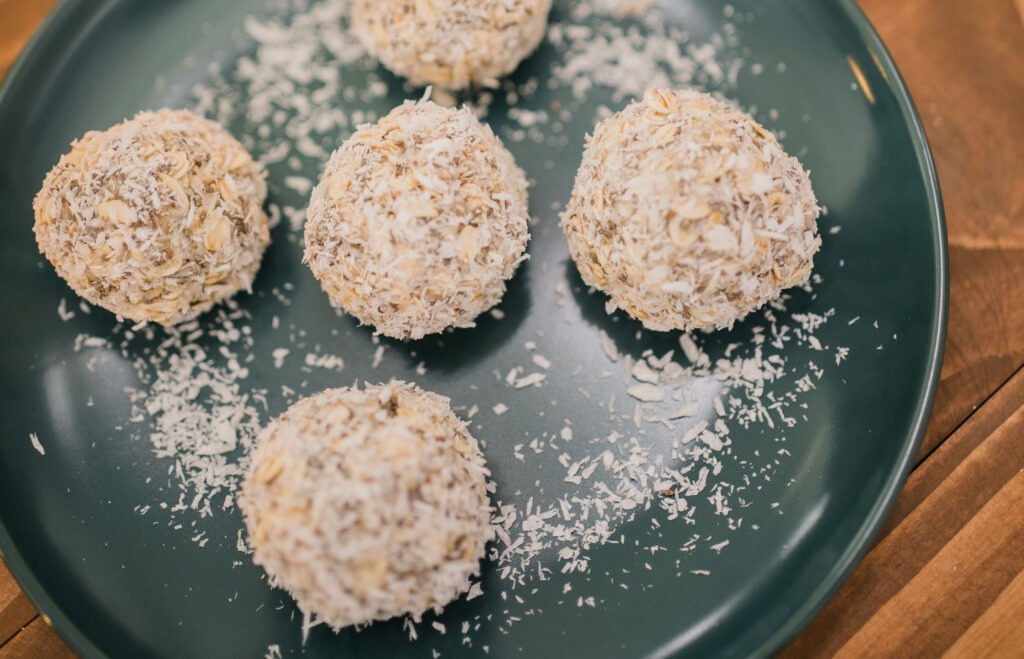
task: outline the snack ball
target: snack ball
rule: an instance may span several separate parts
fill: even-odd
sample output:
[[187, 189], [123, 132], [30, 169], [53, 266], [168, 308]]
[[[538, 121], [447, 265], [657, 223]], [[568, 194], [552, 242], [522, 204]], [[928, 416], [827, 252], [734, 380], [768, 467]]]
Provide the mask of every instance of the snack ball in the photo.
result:
[[185, 110], [146, 111], [107, 130], [87, 132], [47, 175], [34, 201], [35, 231], [38, 246], [60, 276], [83, 298], [127, 319], [173, 325], [192, 318], [241, 290], [249, 290], [269, 241], [268, 218], [261, 207], [267, 194], [263, 171], [243, 146], [219, 125]]
[[388, 69], [418, 85], [433, 85], [451, 90], [458, 90], [472, 85], [497, 86], [497, 79], [513, 71], [537, 46], [545, 33], [551, 0], [354, 0], [351, 21], [353, 31], [371, 54], [379, 59]]
[[486, 482], [488, 472], [477, 442], [450, 409], [448, 400], [401, 381], [381, 385], [332, 389], [298, 401], [260, 433], [239, 498], [255, 562], [267, 571], [271, 584], [288, 590], [306, 616], [307, 627], [323, 622], [334, 629], [407, 614], [418, 620], [423, 611], [437, 610], [469, 589], [493, 533]]
[[807, 282], [820, 241], [816, 220], [820, 212], [808, 175], [797, 159], [786, 154], [774, 136], [745, 113], [706, 94], [688, 90], [648, 90], [643, 98], [598, 124], [587, 143], [569, 203], [561, 218], [571, 254], [584, 281], [610, 296], [610, 307], [621, 308], [652, 330], [726, 328], [789, 288]]
[[376, 123], [360, 127], [332, 156], [311, 196], [305, 228], [305, 260], [334, 305], [375, 328], [378, 334], [400, 339], [416, 339], [454, 327], [472, 327], [477, 316], [499, 302], [519, 263], [526, 258], [525, 248], [529, 235], [526, 178], [504, 146], [468, 109], [446, 109], [430, 101], [408, 102], [398, 107]]

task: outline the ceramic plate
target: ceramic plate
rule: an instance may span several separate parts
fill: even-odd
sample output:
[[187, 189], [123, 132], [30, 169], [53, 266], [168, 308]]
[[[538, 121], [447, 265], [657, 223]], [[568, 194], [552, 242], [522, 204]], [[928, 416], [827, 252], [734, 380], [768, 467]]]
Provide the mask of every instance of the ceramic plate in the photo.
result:
[[[356, 126], [421, 93], [372, 63], [345, 30], [342, 10], [322, 3], [221, 0], [150, 2], [66, 0], [49, 18], [9, 76], [0, 97], [0, 299], [4, 340], [0, 349], [0, 547], [14, 575], [68, 643], [85, 657], [378, 656], [758, 656], [776, 651], [811, 619], [867, 550], [910, 466], [930, 408], [943, 345], [947, 269], [941, 204], [927, 145], [909, 97], [883, 46], [852, 2], [672, 0], [630, 16], [613, 2], [555, 3], [548, 39], [500, 89], [469, 98], [531, 177], [532, 257], [520, 268], [497, 312], [483, 316], [476, 327], [410, 343], [382, 340], [334, 310], [301, 260], [302, 208], [327, 154]], [[286, 594], [272, 589], [239, 546], [241, 518], [229, 495], [254, 430], [299, 397], [331, 386], [408, 379], [448, 397], [486, 447], [504, 530], [483, 567], [481, 594], [412, 625], [394, 620], [336, 634], [318, 626], [303, 644], [300, 615]], [[584, 136], [595, 122], [651, 85], [694, 86], [721, 94], [756, 114], [808, 168], [825, 214], [814, 282], [724, 332], [687, 334], [646, 332], [581, 284], [557, 223], [580, 159]], [[44, 175], [77, 136], [161, 106], [194, 107], [220, 120], [268, 165], [271, 207], [280, 219], [253, 291], [180, 332], [125, 326], [104, 310], [82, 305], [35, 249], [31, 203]], [[236, 449], [208, 445], [226, 423]]]

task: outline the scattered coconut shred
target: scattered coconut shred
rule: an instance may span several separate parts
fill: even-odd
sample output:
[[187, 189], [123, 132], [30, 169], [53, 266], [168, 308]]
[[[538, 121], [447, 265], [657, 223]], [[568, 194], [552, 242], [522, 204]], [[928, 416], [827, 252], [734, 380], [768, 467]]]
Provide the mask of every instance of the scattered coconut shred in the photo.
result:
[[[596, 338], [608, 360], [603, 364], [578, 364], [562, 359], [539, 336], [523, 345], [522, 366], [496, 376], [507, 386], [508, 398], [481, 411], [475, 406], [459, 416], [498, 425], [525, 406], [516, 402], [559, 379], [589, 398], [587, 379], [618, 378], [623, 394], [539, 418], [549, 430], [517, 442], [493, 441], [484, 448], [489, 455], [507, 451], [531, 473], [543, 462], [547, 475], [575, 486], [570, 496], [547, 496], [542, 482], [525, 492], [498, 488], [494, 496], [496, 540], [488, 550], [504, 586], [495, 612], [461, 624], [464, 645], [474, 645], [473, 631], [495, 624], [503, 632], [525, 616], [544, 613], [529, 602], [540, 581], [560, 580], [565, 604], [592, 607], [603, 603], [581, 590], [595, 579], [611, 579], [624, 588], [653, 586], [654, 573], [644, 581], [640, 567], [618, 573], [591, 571], [592, 552], [603, 544], [628, 542], [649, 553], [678, 552], [677, 577], [692, 578], [709, 576], [705, 565], [687, 563], [686, 553], [727, 551], [729, 536], [695, 534], [682, 546], [662, 547], [660, 527], [669, 523], [698, 524], [724, 535], [743, 526], [743, 510], [757, 501], [762, 482], [772, 479], [786, 455], [784, 433], [804, 420], [801, 397], [825, 375], [823, 365], [848, 359], [848, 348], [824, 346], [813, 334], [836, 314], [785, 313], [785, 295], [754, 314], [746, 341], [732, 345], [715, 361], [702, 349], [699, 335], [680, 333], [678, 350], [633, 357], [604, 332]], [[247, 378], [255, 360], [276, 366], [305, 356], [306, 370], [325, 363], [336, 372], [350, 368], [387, 369], [385, 353], [330, 355], [307, 345], [303, 329], [272, 323], [278, 343], [255, 345], [250, 316], [231, 300], [199, 320], [168, 329], [122, 325], [109, 337], [78, 336], [76, 350], [113, 349], [133, 364], [141, 386], [129, 392], [134, 409], [128, 432], [151, 442], [155, 456], [166, 460], [170, 499], [159, 505], [171, 525], [186, 530], [200, 547], [208, 542], [203, 520], [232, 508], [258, 431], [269, 419], [267, 397], [296, 401], [306, 382], [280, 382], [280, 392], [255, 387]], [[347, 2], [269, 2], [266, 16], [246, 18], [247, 53], [193, 90], [196, 111], [231, 127], [269, 173], [272, 218], [285, 218], [288, 243], [301, 241], [306, 198], [316, 181], [302, 172], [320, 171], [330, 153], [357, 125], [377, 119], [372, 111], [342, 109], [380, 102], [390, 93], [377, 65], [347, 31]], [[574, 115], [596, 120], [612, 115], [606, 101], [620, 107], [649, 87], [703, 86], [728, 94], [743, 66], [732, 8], [727, 6], [720, 30], [708, 42], [698, 42], [640, 1], [556, 4], [547, 38], [555, 63], [546, 80], [530, 79], [479, 95], [474, 110], [483, 116], [496, 94], [504, 94], [514, 124], [501, 132], [506, 143], [533, 141], [567, 154], [563, 130]], [[562, 107], [531, 111], [515, 107], [543, 85], [565, 90]], [[766, 443], [759, 449], [734, 452], [730, 433], [739, 427], [765, 429]], [[587, 438], [580, 430], [596, 412], [607, 414], [606, 434]], [[445, 625], [407, 622], [409, 634], [446, 631]], [[620, 529], [643, 513], [650, 528], [632, 530], [628, 541]], [[291, 305], [290, 284], [269, 292], [283, 306]], [[560, 305], [569, 296], [565, 281], [554, 283]], [[668, 429], [674, 439], [667, 445], [653, 438]], [[786, 359], [795, 354], [821, 354], [820, 360]], [[74, 316], [62, 303], [58, 312], [70, 321]], [[533, 266], [561, 271], [561, 262]], [[481, 595], [479, 584], [472, 586], [468, 600]], [[150, 505], [139, 505], [139, 514], [150, 514]], [[247, 549], [238, 529], [238, 548]]]

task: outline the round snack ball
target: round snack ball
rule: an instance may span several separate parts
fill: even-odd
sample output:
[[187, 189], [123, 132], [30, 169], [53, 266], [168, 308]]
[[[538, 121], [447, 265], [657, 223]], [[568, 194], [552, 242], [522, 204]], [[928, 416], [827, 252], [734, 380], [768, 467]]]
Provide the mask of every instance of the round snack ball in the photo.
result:
[[352, 29], [368, 51], [392, 71], [418, 85], [431, 84], [456, 91], [472, 84], [497, 87], [497, 79], [513, 71], [539, 44], [545, 32], [551, 0], [353, 0], [351, 20]]
[[398, 380], [385, 385], [332, 389], [298, 401], [260, 433], [239, 499], [256, 563], [267, 571], [272, 585], [283, 587], [294, 597], [309, 626], [324, 622], [334, 629], [409, 614], [416, 620], [429, 609], [438, 610], [469, 588], [493, 533], [485, 481], [489, 474], [476, 441], [450, 409], [447, 399]]
[[570, 202], [561, 218], [570, 251], [584, 281], [608, 294], [612, 303], [654, 330], [728, 327], [789, 287], [807, 282], [820, 241], [816, 221], [819, 210], [809, 177], [796, 158], [786, 155], [774, 136], [746, 114], [706, 94], [694, 91], [648, 90], [642, 99], [598, 124], [587, 143]]
[[34, 201], [36, 239], [41, 251], [72, 288], [85, 299], [127, 319], [172, 325], [192, 318], [241, 290], [249, 290], [269, 239], [267, 218], [261, 206], [267, 193], [263, 171], [241, 144], [217, 124], [184, 110], [146, 111], [105, 131], [87, 132], [47, 175]]
[[527, 183], [523, 173], [489, 127], [480, 123], [469, 109], [447, 109], [429, 101], [405, 102], [375, 124], [360, 127], [331, 157], [312, 195], [305, 227], [305, 260], [333, 303], [388, 337], [413, 340], [452, 327], [472, 327], [477, 316], [499, 302], [509, 280], [524, 257], [528, 233]]

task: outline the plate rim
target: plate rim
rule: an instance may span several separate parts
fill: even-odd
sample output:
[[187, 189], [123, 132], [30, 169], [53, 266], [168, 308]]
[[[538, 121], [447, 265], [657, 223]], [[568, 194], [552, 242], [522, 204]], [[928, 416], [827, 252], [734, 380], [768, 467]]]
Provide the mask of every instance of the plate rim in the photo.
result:
[[757, 656], [767, 656], [781, 650], [802, 631], [828, 603], [869, 551], [904, 485], [921, 444], [931, 414], [943, 360], [948, 326], [949, 284], [948, 241], [945, 213], [938, 176], [930, 146], [918, 111], [902, 75], [877, 31], [855, 0], [838, 0], [839, 5], [863, 42], [877, 58], [877, 62], [896, 101], [913, 145], [929, 204], [930, 224], [934, 225], [935, 235], [932, 247], [937, 258], [935, 315], [931, 320], [932, 343], [925, 370], [925, 385], [919, 394], [909, 436], [901, 455], [875, 504], [852, 541], [816, 589], [773, 634], [765, 638], [756, 652]]
[[[931, 319], [931, 342], [924, 371], [924, 385], [919, 393], [911, 426], [898, 461], [893, 464], [879, 496], [851, 541], [815, 589], [791, 613], [782, 625], [751, 649], [751, 656], [766, 657], [779, 651], [809, 625], [811, 621], [828, 603], [868, 552], [902, 489], [921, 444], [931, 414], [943, 359], [947, 335], [949, 296], [948, 240], [944, 206], [936, 168], [924, 127], [906, 83], [880, 36], [855, 0], [834, 0], [861, 42], [876, 56], [878, 65], [896, 102], [912, 143], [928, 202], [929, 224], [934, 230], [932, 249], [936, 258], [935, 314]], [[97, 22], [118, 0], [106, 0], [93, 6], [86, 0], [58, 0], [57, 4], [43, 20], [22, 49], [0, 84], [0, 117], [33, 66], [41, 66], [48, 53], [43, 47], [55, 33], [71, 28], [74, 33], [85, 34], [88, 23], [72, 24], [78, 9]], [[98, 647], [64, 612], [28, 566], [22, 554], [15, 546], [4, 521], [0, 518], [0, 556], [21, 588], [46, 621], [76, 653], [88, 659], [108, 659], [112, 657]], [[673, 656], [672, 642], [656, 651], [657, 656]]]
[[[10, 573], [44, 620], [76, 654], [87, 659], [113, 659], [102, 651], [64, 612], [28, 566], [22, 554], [16, 547], [4, 521], [0, 518], [0, 555]], [[83, 4], [80, 0], [60, 0], [44, 18], [25, 44], [0, 83], [0, 119], [9, 103], [8, 98], [14, 96], [16, 88], [23, 83], [23, 78], [29, 78], [27, 72], [47, 55], [42, 45], [51, 40], [53, 34], [67, 28], [76, 7]], [[103, 14], [113, 0], [107, 0], [91, 8], [90, 14], [94, 20]]]

